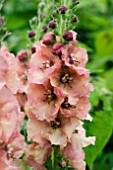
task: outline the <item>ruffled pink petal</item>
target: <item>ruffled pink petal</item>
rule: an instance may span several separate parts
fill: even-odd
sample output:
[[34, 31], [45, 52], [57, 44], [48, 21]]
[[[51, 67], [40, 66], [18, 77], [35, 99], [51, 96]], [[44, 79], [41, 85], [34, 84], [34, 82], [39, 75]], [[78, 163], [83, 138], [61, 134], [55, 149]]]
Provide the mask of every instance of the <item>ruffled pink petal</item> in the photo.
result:
[[[59, 111], [60, 106], [64, 99], [62, 98], [64, 97], [56, 96], [56, 98], [57, 99], [54, 99], [48, 103], [46, 100], [46, 95], [49, 89], [51, 89], [51, 86], [49, 87], [50, 86], [46, 87], [48, 86], [38, 85], [32, 84], [28, 90], [28, 99], [30, 106], [32, 109], [32, 113], [36, 116], [38, 120], [45, 120], [49, 121], [54, 120], [57, 115], [58, 109]], [[55, 96], [56, 95], [55, 93], [54, 91]]]
[[16, 72], [14, 71], [16, 70], [11, 69], [13, 70], [8, 70], [6, 77], [6, 81], [7, 87], [11, 90], [13, 94], [16, 94], [18, 90], [20, 85], [20, 81], [18, 76]]
[[5, 87], [3, 87], [0, 91], [0, 126], [2, 129], [2, 133], [1, 137], [3, 141], [7, 141], [8, 139], [12, 134], [17, 124], [19, 110], [19, 106], [17, 101], [14, 95], [12, 94], [10, 90]]
[[48, 80], [51, 75], [56, 69], [60, 67], [61, 63], [60, 58], [59, 60], [58, 56], [53, 56], [53, 54], [51, 52], [51, 48], [44, 45], [40, 44], [38, 48], [37, 49], [36, 53], [33, 54], [30, 61], [30, 67], [28, 77], [29, 81], [33, 83], [42, 84]]
[[87, 97], [83, 97], [79, 98], [79, 100], [75, 103], [77, 104], [72, 105], [70, 104], [72, 103], [68, 103], [72, 106], [69, 107], [71, 108], [62, 108], [62, 105], [60, 109], [61, 113], [62, 114], [66, 117], [75, 117], [82, 120], [87, 119], [87, 115], [91, 107], [91, 106]]

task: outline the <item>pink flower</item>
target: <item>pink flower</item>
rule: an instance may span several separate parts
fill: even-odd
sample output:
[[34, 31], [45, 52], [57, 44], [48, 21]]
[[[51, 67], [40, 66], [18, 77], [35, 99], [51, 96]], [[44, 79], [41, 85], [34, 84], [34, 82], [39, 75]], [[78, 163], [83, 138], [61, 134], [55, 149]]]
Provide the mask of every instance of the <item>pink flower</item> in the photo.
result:
[[3, 170], [18, 170], [18, 169], [13, 162], [13, 160], [11, 159], [8, 160], [6, 156], [6, 155], [5, 151], [1, 150], [0, 151], [0, 169]]
[[41, 43], [36, 43], [36, 53], [34, 53], [31, 57], [30, 63], [30, 67], [28, 77], [30, 82], [38, 84], [42, 84], [46, 82], [54, 71], [60, 67], [61, 63], [60, 58], [59, 60], [58, 56], [53, 55], [51, 51], [52, 51], [52, 47], [51, 46], [49, 47], [46, 46]]
[[44, 85], [32, 84], [30, 85], [28, 91], [28, 102], [32, 111], [32, 112], [36, 117], [39, 120], [47, 120], [49, 122], [53, 120], [54, 120], [57, 115], [59, 109], [64, 99], [63, 97], [59, 95], [57, 89], [52, 87], [49, 83], [45, 86]]
[[66, 97], [60, 108], [61, 114], [62, 114], [66, 117], [74, 117], [82, 120], [87, 119], [87, 118], [88, 110], [89, 112], [91, 106], [89, 102], [87, 97], [83, 97], [79, 98], [75, 104], [73, 105], [70, 103], [69, 102], [67, 97]]
[[43, 164], [47, 158], [49, 156], [50, 156], [52, 149], [51, 150], [51, 146], [49, 143], [48, 148], [46, 147], [47, 148], [42, 148], [38, 145], [40, 144], [34, 143], [30, 145], [26, 145], [25, 149], [25, 153], [26, 153], [24, 158], [29, 165], [29, 160], [33, 162], [36, 162], [38, 167], [38, 164], [43, 165]]
[[6, 79], [5, 78], [7, 71], [8, 65], [7, 61], [3, 58], [3, 55], [2, 57], [0, 53], [0, 90], [6, 83]]
[[79, 73], [74, 70], [66, 66], [62, 66], [60, 69], [53, 73], [50, 79], [50, 81], [52, 85], [53, 86], [58, 88], [63, 94], [68, 96], [69, 100], [75, 100], [79, 97], [88, 96], [91, 90], [92, 92], [93, 88], [92, 84], [89, 83], [88, 76], [90, 76], [86, 73], [88, 72], [82, 71], [80, 75]]
[[19, 111], [19, 106], [17, 101], [15, 97], [11, 92], [10, 90], [5, 87], [3, 87], [0, 91], [0, 124], [1, 134], [0, 138], [4, 143], [4, 141], [8, 141], [9, 138], [12, 134], [17, 125]]
[[[39, 143], [40, 146], [43, 147], [47, 144], [47, 141], [51, 142], [51, 144], [57, 145], [66, 146], [68, 140], [70, 141], [71, 138], [73, 133], [77, 126], [79, 126], [80, 121], [74, 118], [66, 118], [61, 115], [58, 115], [58, 117], [52, 121], [51, 122], [41, 121], [37, 120], [30, 112], [30, 109], [28, 115], [30, 119], [28, 121], [27, 127], [28, 135], [28, 139], [36, 142]], [[38, 130], [35, 130], [36, 129]]]
[[86, 63], [88, 60], [88, 58], [87, 53], [85, 49], [80, 47], [76, 48], [78, 47], [74, 47], [73, 49], [70, 49], [70, 44], [63, 46], [62, 49], [62, 59], [65, 63], [67, 66], [76, 67], [74, 68], [79, 67], [84, 67]]
[[16, 60], [17, 64], [16, 71], [18, 75], [20, 80], [20, 84], [18, 92], [19, 91], [21, 93], [27, 93], [27, 90], [29, 85], [28, 80], [28, 76], [29, 62], [31, 56], [31, 52], [26, 50], [21, 50], [16, 56]]
[[4, 85], [8, 85], [7, 86], [12, 92], [12, 93], [16, 94], [18, 90], [19, 86], [19, 78], [16, 72], [16, 59], [14, 55], [8, 52], [7, 48], [3, 46], [2, 48], [1, 46], [0, 53], [0, 87], [1, 89]]
[[61, 148], [61, 154], [66, 158], [69, 160], [69, 164], [74, 168], [77, 168], [79, 170], [85, 170], [85, 166], [84, 157], [85, 157], [84, 153], [82, 149], [76, 150], [74, 149], [71, 143], [67, 143], [69, 144], [65, 147], [63, 148]]
[[[85, 129], [82, 127], [82, 123], [76, 128], [75, 133], [74, 132], [71, 138], [71, 141], [72, 145], [75, 150], [79, 150], [79, 149], [87, 146], [91, 144], [94, 145], [95, 141], [95, 137], [86, 137]], [[75, 144], [76, 142], [76, 146]]]
[[44, 35], [42, 40], [43, 44], [48, 45], [49, 45], [54, 41], [55, 37], [55, 36], [52, 32], [48, 32], [50, 33], [47, 33]]

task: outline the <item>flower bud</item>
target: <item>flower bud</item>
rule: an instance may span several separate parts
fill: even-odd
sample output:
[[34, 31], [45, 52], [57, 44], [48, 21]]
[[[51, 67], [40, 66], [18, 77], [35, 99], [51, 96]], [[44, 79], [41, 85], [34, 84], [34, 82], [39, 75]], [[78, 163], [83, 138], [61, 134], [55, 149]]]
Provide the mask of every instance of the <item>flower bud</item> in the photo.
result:
[[33, 38], [35, 36], [35, 32], [34, 31], [30, 31], [28, 34], [29, 38]]
[[42, 28], [45, 33], [48, 29], [48, 27], [47, 26], [43, 26]]
[[31, 48], [32, 54], [36, 52], [36, 48], [34, 47]]
[[74, 16], [73, 21], [75, 23], [79, 22], [78, 21], [78, 17], [76, 16]]
[[55, 36], [52, 32], [48, 32], [50, 33], [47, 33], [44, 35], [42, 40], [43, 44], [48, 45], [53, 44], [51, 43], [55, 40]]
[[66, 41], [70, 41], [73, 40], [73, 36], [72, 32], [71, 32], [67, 30], [67, 32], [66, 30], [63, 36], [63, 37]]
[[26, 50], [21, 50], [17, 55], [18, 59], [22, 62], [26, 61], [28, 59], [28, 55]]
[[67, 167], [66, 166], [66, 162], [64, 161], [63, 161], [58, 164], [58, 165], [63, 168]]
[[53, 28], [51, 29], [55, 28], [55, 20], [51, 20], [53, 21], [50, 21], [49, 26], [49, 28]]
[[61, 46], [62, 48], [62, 43], [58, 42], [54, 44], [52, 48], [53, 49], [52, 53], [55, 55], [61, 56], [62, 55]]
[[65, 14], [65, 12], [69, 9], [67, 7], [63, 6], [62, 5], [59, 9], [61, 13], [61, 14]]

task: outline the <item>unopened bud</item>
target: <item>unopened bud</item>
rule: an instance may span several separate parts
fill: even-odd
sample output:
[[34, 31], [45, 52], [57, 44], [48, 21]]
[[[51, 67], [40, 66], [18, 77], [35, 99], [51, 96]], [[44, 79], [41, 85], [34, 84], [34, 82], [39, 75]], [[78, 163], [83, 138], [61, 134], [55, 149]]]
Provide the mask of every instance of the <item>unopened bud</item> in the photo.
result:
[[49, 28], [53, 28], [51, 29], [55, 28], [55, 20], [51, 20], [53, 21], [50, 21], [49, 26]]
[[34, 47], [31, 48], [32, 54], [36, 52], [36, 48]]
[[48, 29], [48, 27], [47, 26], [43, 26], [42, 28], [45, 33]]
[[55, 35], [51, 32], [50, 32], [48, 33], [47, 33], [44, 35], [42, 40], [43, 44], [48, 45], [52, 44], [53, 43], [55, 39]]
[[62, 43], [58, 42], [54, 44], [52, 48], [53, 48], [52, 54], [53, 53], [55, 55], [61, 56], [62, 54], [62, 49], [61, 51]]
[[35, 32], [34, 31], [30, 31], [28, 34], [29, 38], [33, 38], [35, 36]]
[[77, 23], [78, 21], [78, 17], [76, 15], [73, 19], [73, 22]]
[[67, 167], [66, 166], [66, 162], [64, 161], [63, 161], [58, 164], [58, 165], [63, 168]]
[[59, 9], [61, 13], [61, 14], [65, 14], [65, 12], [69, 9], [67, 7], [63, 6], [62, 5]]
[[72, 32], [71, 32], [67, 30], [67, 32], [66, 30], [63, 36], [63, 37], [66, 41], [70, 41], [73, 40], [73, 36]]
[[26, 50], [21, 50], [17, 55], [18, 59], [22, 62], [26, 61], [28, 59], [28, 55]]

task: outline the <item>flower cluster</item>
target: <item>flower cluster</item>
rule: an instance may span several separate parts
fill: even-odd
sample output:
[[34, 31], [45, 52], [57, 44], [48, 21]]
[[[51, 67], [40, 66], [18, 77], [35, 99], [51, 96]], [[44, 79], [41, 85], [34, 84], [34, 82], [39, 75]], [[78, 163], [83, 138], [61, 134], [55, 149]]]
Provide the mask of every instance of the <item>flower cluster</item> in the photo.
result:
[[[20, 158], [24, 155], [24, 159], [28, 166], [32, 167], [36, 170], [45, 170], [43, 165], [46, 160], [51, 154], [53, 145], [59, 145], [61, 153], [69, 162], [71, 166], [80, 170], [85, 170], [84, 152], [83, 152], [82, 148], [90, 144], [94, 144], [95, 138], [93, 137], [87, 137], [86, 138], [82, 120], [92, 120], [88, 112], [91, 107], [88, 98], [89, 94], [93, 89], [92, 83], [91, 85], [88, 80], [89, 72], [85, 67], [87, 60], [87, 54], [85, 49], [76, 46], [77, 43], [76, 38], [76, 33], [72, 31], [66, 31], [64, 37], [69, 43], [64, 45], [60, 42], [59, 37], [57, 37], [51, 32], [45, 34], [42, 40], [35, 43], [31, 51], [21, 50], [16, 57], [12, 54], [8, 52], [7, 48], [3, 46], [0, 50], [0, 168], [4, 170], [25, 170], [25, 169]], [[24, 137], [20, 132], [26, 116], [28, 118], [27, 127], [28, 139], [32, 143], [28, 145], [25, 141]]]
[[88, 112], [90, 108], [90, 104], [88, 98], [89, 94], [93, 89], [92, 84], [88, 81], [89, 74], [89, 70], [85, 69], [85, 65], [88, 59], [86, 50], [82, 48], [76, 46], [77, 43], [76, 38], [76, 33], [72, 31], [67, 31], [69, 32], [65, 33], [66, 39], [72, 35], [72, 37], [69, 41], [69, 43], [64, 45], [60, 42], [59, 37], [56, 37], [52, 32], [46, 33], [41, 41], [34, 44], [33, 48], [35, 48], [35, 53], [32, 54], [29, 61], [28, 78], [29, 86], [27, 90], [27, 101], [25, 107], [25, 111], [29, 119], [27, 124], [28, 140], [35, 142], [35, 146], [43, 150], [41, 160], [37, 159], [37, 154], [31, 153], [32, 158], [32, 162], [39, 164], [39, 162], [43, 164], [47, 155], [51, 155], [52, 145], [59, 145], [61, 153], [66, 159], [68, 159], [71, 166], [80, 170], [85, 170], [84, 153], [82, 148], [90, 144], [94, 144], [95, 138], [93, 137], [86, 137], [84, 128], [82, 126], [82, 120], [92, 120]]
[[19, 103], [18, 102], [16, 95], [19, 89], [20, 83], [18, 82], [20, 82], [18, 74], [15, 68], [16, 68], [17, 64], [15, 56], [13, 54], [9, 53], [6, 47], [2, 47], [0, 50], [0, 169], [7, 170], [18, 170], [14, 162], [20, 158], [24, 152], [23, 153], [24, 141], [24, 135], [23, 137], [20, 133], [20, 128], [23, 122], [24, 114], [25, 113], [21, 112]]

